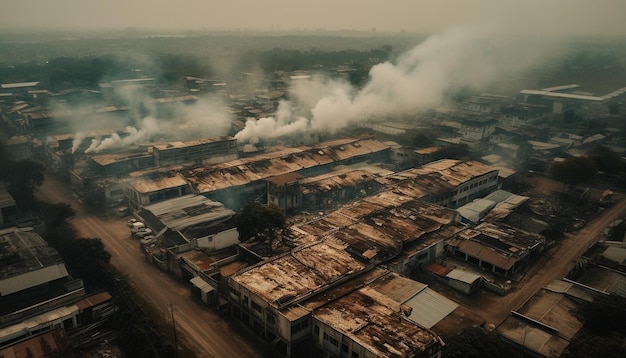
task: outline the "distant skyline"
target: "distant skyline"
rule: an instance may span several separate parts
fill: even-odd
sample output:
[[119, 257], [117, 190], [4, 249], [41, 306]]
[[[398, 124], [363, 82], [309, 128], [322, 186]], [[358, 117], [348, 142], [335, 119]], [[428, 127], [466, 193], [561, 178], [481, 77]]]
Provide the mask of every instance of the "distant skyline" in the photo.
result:
[[388, 32], [440, 32], [452, 27], [483, 25], [493, 26], [504, 33], [538, 35], [573, 36], [626, 36], [626, 0], [527, 0], [521, 1], [489, 0], [317, 0], [309, 2], [294, 0], [193, 0], [170, 1], [158, 0], [30, 0], [3, 0], [0, 13], [0, 28], [77, 30], [82, 29], [121, 29], [125, 28], [183, 30], [242, 30], [284, 31], [324, 29], [328, 31], [345, 30]]

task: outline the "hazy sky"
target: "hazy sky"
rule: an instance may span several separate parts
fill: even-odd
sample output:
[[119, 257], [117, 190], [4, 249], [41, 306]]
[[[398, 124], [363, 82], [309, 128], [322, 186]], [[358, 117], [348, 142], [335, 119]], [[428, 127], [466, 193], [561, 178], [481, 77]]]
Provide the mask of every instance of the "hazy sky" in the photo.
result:
[[496, 22], [499, 29], [513, 33], [551, 34], [560, 35], [626, 35], [626, 0], [350, 0], [177, 0], [0, 0], [0, 28], [14, 27], [27, 28], [114, 28], [223, 29], [286, 30], [323, 28], [328, 30], [349, 29], [360, 30], [424, 32], [439, 32], [449, 27], [475, 23]]

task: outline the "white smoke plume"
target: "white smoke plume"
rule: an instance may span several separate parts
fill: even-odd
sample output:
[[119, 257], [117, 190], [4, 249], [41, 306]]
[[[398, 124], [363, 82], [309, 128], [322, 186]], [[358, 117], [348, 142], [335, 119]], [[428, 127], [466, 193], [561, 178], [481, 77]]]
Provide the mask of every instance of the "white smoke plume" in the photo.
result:
[[368, 82], [360, 91], [344, 82], [317, 79], [293, 88], [298, 107], [310, 109], [306, 119], [301, 116], [291, 116], [287, 113], [246, 123], [246, 127], [236, 135], [237, 140], [254, 142], [260, 139], [296, 133], [308, 129], [323, 132], [333, 133], [353, 123], [369, 120], [384, 120], [390, 116], [411, 111], [416, 112], [431, 109], [461, 90], [479, 90], [507, 72], [525, 69], [545, 58], [544, 48], [532, 48], [522, 41], [515, 41], [483, 28], [454, 29], [440, 35], [433, 36], [398, 58], [394, 63], [386, 62], [376, 65], [370, 70]]
[[115, 133], [109, 137], [102, 139], [93, 139], [91, 144], [85, 151], [85, 153], [98, 153], [104, 150], [110, 149], [121, 148], [148, 141], [151, 137], [160, 133], [160, 129], [156, 120], [151, 117], [147, 117], [142, 120], [142, 123], [140, 129], [133, 127], [127, 127], [123, 136], [121, 136]]
[[306, 130], [310, 122], [305, 118], [300, 116], [294, 115], [292, 107], [290, 103], [285, 101], [280, 101], [276, 117], [270, 117], [260, 118], [259, 120], [251, 119], [247, 121], [244, 129], [236, 134], [235, 138], [244, 140], [254, 144], [258, 143], [261, 138], [274, 138]]
[[[231, 129], [232, 117], [225, 108], [223, 102], [216, 97], [200, 97], [193, 103], [168, 103], [166, 111], [162, 111], [143, 89], [130, 86], [116, 91], [115, 96], [128, 109], [124, 115], [108, 115], [98, 110], [102, 107], [95, 107], [91, 105], [69, 105], [62, 103], [56, 103], [52, 105], [56, 112], [65, 114], [60, 117], [69, 132], [73, 132], [72, 154], [86, 147], [85, 153], [96, 153], [109, 149], [117, 149], [153, 140], [195, 140], [201, 138], [221, 136], [227, 135]], [[104, 138], [93, 138], [93, 133], [100, 130], [108, 130], [118, 132]]]
[[85, 139], [86, 135], [82, 132], [78, 132], [77, 134], [76, 132], [73, 139], [71, 153], [74, 154], [78, 149], [82, 143]]

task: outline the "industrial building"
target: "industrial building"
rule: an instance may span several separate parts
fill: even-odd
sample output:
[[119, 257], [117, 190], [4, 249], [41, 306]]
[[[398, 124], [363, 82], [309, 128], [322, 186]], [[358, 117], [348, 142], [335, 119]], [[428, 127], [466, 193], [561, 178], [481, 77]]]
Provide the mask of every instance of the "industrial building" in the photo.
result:
[[246, 202], [259, 197], [263, 198], [267, 196], [267, 179], [290, 173], [297, 173], [305, 177], [317, 175], [331, 171], [333, 167], [340, 165], [347, 165], [362, 162], [378, 162], [384, 160], [388, 155], [389, 147], [380, 142], [370, 138], [361, 139], [343, 139], [323, 143], [310, 147], [288, 148], [204, 167], [182, 170], [181, 174], [192, 186], [198, 194], [204, 195], [214, 200], [222, 202], [227, 206], [234, 209], [241, 208]]
[[457, 209], [461, 217], [463, 222], [474, 226], [483, 220], [489, 222], [502, 221], [519, 207], [529, 200], [529, 197], [521, 196], [502, 190], [497, 190], [483, 198], [475, 199], [471, 202]]
[[477, 198], [482, 197], [497, 189], [498, 185], [498, 170], [479, 162], [448, 159], [444, 159], [426, 164], [419, 168], [411, 169], [384, 177], [384, 183], [389, 187], [395, 186], [400, 187], [408, 185], [413, 185], [421, 190], [423, 200], [434, 204], [454, 208], [461, 206]]
[[235, 138], [231, 137], [220, 137], [216, 138], [208, 138], [191, 141], [182, 141], [162, 143], [151, 145], [153, 157], [154, 155], [155, 166], [159, 167], [184, 164], [195, 164], [208, 165], [233, 160], [237, 158], [237, 142]]
[[[324, 241], [293, 250], [287, 254], [245, 269], [229, 278], [229, 299], [232, 303], [233, 314], [270, 342], [282, 353], [288, 356], [302, 343], [312, 339], [318, 349], [326, 356], [336, 356], [342, 353], [355, 357], [404, 355], [432, 357], [438, 355], [441, 349], [440, 342], [435, 334], [411, 320], [412, 303], [407, 304], [402, 311], [403, 303], [416, 299], [413, 292], [392, 290], [382, 284], [376, 285], [376, 280], [390, 273], [373, 267], [351, 256], [344, 243], [327, 237]], [[353, 329], [345, 325], [358, 325], [361, 329]], [[387, 298], [385, 294], [397, 295]], [[450, 304], [451, 311], [456, 307]]]
[[[163, 201], [143, 207], [135, 215], [154, 231], [154, 236], [159, 242], [152, 251], [150, 247], [144, 247], [144, 251], [151, 262], [163, 269], [175, 273], [180, 277], [195, 276], [203, 269], [192, 268], [186, 271], [181, 266], [186, 260], [181, 260], [182, 256], [186, 252], [195, 250], [207, 253], [231, 248], [238, 243], [238, 233], [233, 219], [235, 212], [226, 208], [220, 203], [212, 201], [203, 196], [191, 194]], [[193, 267], [193, 264], [185, 267]]]
[[320, 349], [325, 357], [345, 356], [352, 357], [438, 357], [441, 353], [441, 342], [438, 336], [420, 324], [416, 324], [415, 320], [438, 319], [437, 315], [447, 316], [457, 305], [431, 290], [425, 293], [426, 285], [389, 273], [383, 274], [363, 287], [313, 310], [313, 331], [312, 336], [315, 346]]
[[189, 194], [191, 191], [187, 182], [179, 175], [171, 172], [165, 173], [159, 173], [157, 172], [150, 175], [138, 177], [128, 181], [124, 186], [124, 196], [129, 206], [136, 211], [142, 207], [173, 198], [180, 197]]
[[34, 336], [59, 329], [71, 329], [103, 319], [115, 311], [115, 307], [111, 302], [112, 296], [105, 291], [86, 298], [82, 280], [72, 278], [68, 273], [60, 254], [52, 248], [31, 228], [12, 228], [0, 229], [0, 350]]
[[302, 207], [307, 210], [314, 209], [319, 209], [327, 206], [354, 200], [367, 194], [371, 194], [379, 191], [384, 188], [382, 184], [375, 179], [393, 174], [393, 172], [377, 166], [369, 165], [367, 166], [361, 166], [340, 168], [328, 173], [312, 177], [305, 178], [301, 180]]

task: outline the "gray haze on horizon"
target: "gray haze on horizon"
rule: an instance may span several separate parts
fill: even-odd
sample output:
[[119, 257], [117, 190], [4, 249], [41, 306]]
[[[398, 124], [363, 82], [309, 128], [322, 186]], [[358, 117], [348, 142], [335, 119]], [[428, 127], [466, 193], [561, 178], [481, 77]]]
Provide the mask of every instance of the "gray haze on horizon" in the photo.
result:
[[0, 29], [18, 28], [25, 29], [121, 29], [129, 27], [143, 29], [270, 30], [279, 31], [323, 29], [328, 30], [351, 30], [388, 32], [440, 32], [452, 27], [477, 24], [497, 24], [501, 31], [516, 34], [568, 36], [622, 36], [626, 35], [626, 22], [622, 19], [626, 11], [626, 0], [554, 0], [550, 1], [530, 0], [523, 1], [485, 0], [318, 0], [314, 1], [272, 0], [259, 1], [255, 0], [183, 0], [178, 2], [158, 0], [51, 0], [3, 0], [0, 15]]

